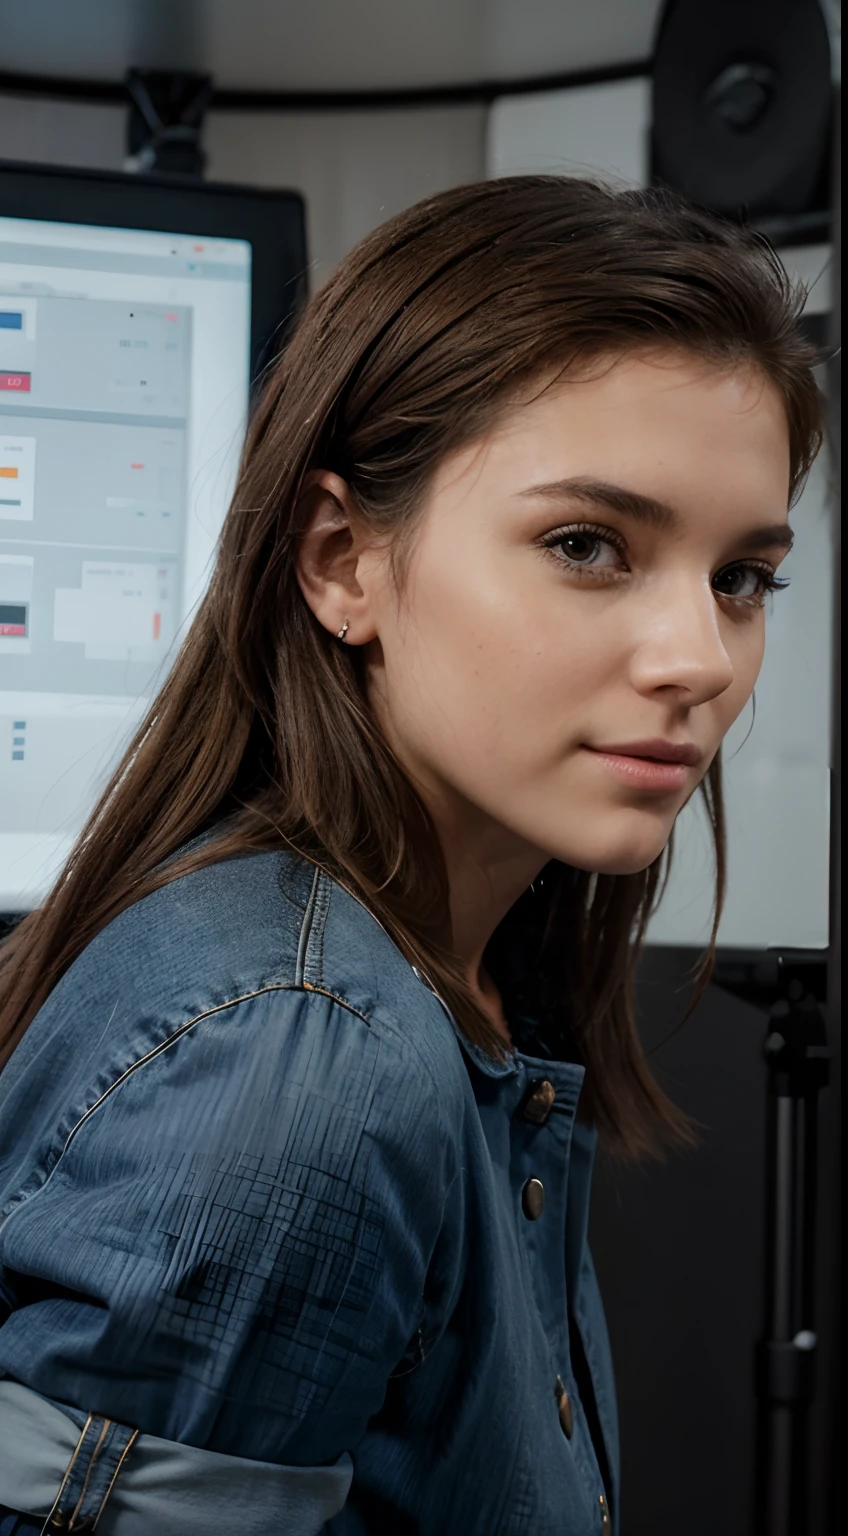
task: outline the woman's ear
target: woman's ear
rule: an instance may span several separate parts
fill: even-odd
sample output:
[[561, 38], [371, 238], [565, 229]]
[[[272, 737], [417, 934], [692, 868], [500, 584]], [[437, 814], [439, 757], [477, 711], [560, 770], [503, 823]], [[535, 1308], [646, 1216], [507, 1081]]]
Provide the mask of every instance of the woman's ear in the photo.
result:
[[330, 471], [314, 470], [304, 480], [297, 510], [297, 524], [301, 529], [295, 572], [306, 602], [319, 622], [335, 637], [347, 625], [344, 637], [347, 644], [361, 645], [375, 638], [377, 632], [370, 610], [369, 598], [357, 579], [357, 566], [363, 550], [363, 524], [357, 516], [350, 488], [341, 477]]

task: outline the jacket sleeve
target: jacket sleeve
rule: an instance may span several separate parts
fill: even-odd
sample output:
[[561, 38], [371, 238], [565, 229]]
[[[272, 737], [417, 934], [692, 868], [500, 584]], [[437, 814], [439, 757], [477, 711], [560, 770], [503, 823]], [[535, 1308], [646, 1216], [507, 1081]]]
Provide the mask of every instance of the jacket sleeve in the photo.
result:
[[[202, 1016], [124, 1073], [78, 1126], [46, 1184], [9, 1225], [4, 1262], [48, 1279], [52, 1294], [26, 1384], [52, 1398], [132, 1424], [147, 1434], [217, 1452], [291, 1466], [326, 1466], [354, 1449], [384, 1399], [388, 1378], [421, 1326], [429, 1271], [457, 1161], [434, 1079], [401, 1029], [372, 1021], [325, 993], [275, 986]], [[13, 1330], [29, 1309], [21, 1308], [4, 1326]]]

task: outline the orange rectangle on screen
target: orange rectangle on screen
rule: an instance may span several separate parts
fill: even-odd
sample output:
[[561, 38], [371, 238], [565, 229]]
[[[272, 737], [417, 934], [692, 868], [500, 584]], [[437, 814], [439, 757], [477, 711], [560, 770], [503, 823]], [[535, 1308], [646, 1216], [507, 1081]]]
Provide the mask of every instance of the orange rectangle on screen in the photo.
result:
[[6, 466], [0, 465], [0, 478], [17, 479], [19, 474], [18, 466]]
[[153, 618], [153, 636], [154, 640], [159, 640], [161, 633], [161, 613], [154, 613]]

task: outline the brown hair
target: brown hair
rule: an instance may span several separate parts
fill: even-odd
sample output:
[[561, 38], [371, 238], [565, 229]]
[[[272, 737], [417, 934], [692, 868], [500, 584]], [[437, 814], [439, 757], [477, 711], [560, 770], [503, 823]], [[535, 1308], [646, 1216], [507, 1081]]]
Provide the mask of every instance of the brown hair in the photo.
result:
[[[340, 646], [313, 617], [296, 582], [299, 495], [306, 472], [321, 466], [343, 475], [365, 520], [391, 540], [400, 571], [427, 485], [445, 455], [487, 431], [523, 384], [594, 358], [646, 346], [680, 346], [724, 366], [755, 364], [777, 385], [786, 404], [794, 495], [820, 446], [820, 400], [799, 318], [804, 299], [763, 237], [656, 190], [614, 191], [589, 181], [549, 176], [496, 179], [444, 192], [393, 218], [357, 245], [306, 307], [286, 352], [266, 379], [254, 413], [211, 584], [168, 676], [43, 907], [24, 918], [4, 945], [0, 997], [7, 1050], [12, 1047], [59, 978], [99, 930], [126, 906], [191, 869], [255, 849], [293, 848], [340, 880], [374, 912], [406, 955], [424, 967], [468, 1037], [499, 1058], [504, 1046], [473, 998], [446, 936], [447, 879], [433, 823], [374, 722], [364, 694], [356, 650]], [[642, 874], [598, 877], [550, 864], [533, 959], [551, 1020], [567, 1020], [574, 1049], [586, 1067], [585, 1102], [610, 1143], [628, 1153], [644, 1152], [663, 1136], [686, 1135], [686, 1120], [664, 1095], [643, 1059], [633, 1015], [634, 965], [667, 860], [661, 857]], [[701, 785], [713, 829], [717, 860], [716, 927], [726, 864], [719, 760]], [[209, 842], [172, 858], [195, 833], [211, 829]], [[708, 981], [715, 929], [700, 983]]]

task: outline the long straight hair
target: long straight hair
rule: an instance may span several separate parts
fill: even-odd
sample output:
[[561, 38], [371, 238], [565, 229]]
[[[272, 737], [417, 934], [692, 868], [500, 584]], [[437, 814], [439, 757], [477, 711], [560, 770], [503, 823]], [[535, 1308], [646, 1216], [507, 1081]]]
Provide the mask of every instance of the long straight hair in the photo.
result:
[[[488, 431], [526, 384], [599, 358], [647, 348], [680, 347], [721, 367], [757, 367], [783, 394], [789, 433], [794, 495], [821, 444], [820, 400], [812, 369], [816, 359], [799, 323], [804, 299], [763, 237], [657, 191], [615, 191], [590, 181], [551, 176], [503, 178], [446, 191], [391, 219], [356, 246], [307, 306], [284, 354], [265, 380], [251, 423], [211, 582], [170, 672], [43, 906], [23, 919], [0, 950], [0, 1017], [7, 1055], [58, 980], [97, 933], [126, 907], [190, 870], [254, 850], [290, 848], [323, 868], [373, 911], [406, 956], [423, 966], [468, 1038], [502, 1060], [504, 1045], [475, 999], [450, 944], [446, 871], [434, 824], [368, 709], [357, 652], [337, 644], [311, 614], [295, 578], [304, 477], [319, 466], [342, 475], [373, 534], [388, 538], [399, 585], [428, 485], [443, 457]], [[685, 1118], [664, 1095], [643, 1057], [634, 1018], [634, 970], [648, 919], [668, 868], [668, 852], [641, 874], [599, 877], [556, 864], [547, 867], [531, 959], [551, 1029], [561, 1024], [586, 1070], [584, 1102], [612, 1147], [634, 1155], [687, 1133]], [[716, 846], [716, 920], [699, 979], [707, 986], [724, 885], [725, 855], [720, 762], [716, 758], [701, 786]], [[188, 852], [180, 851], [200, 831], [210, 834]]]

